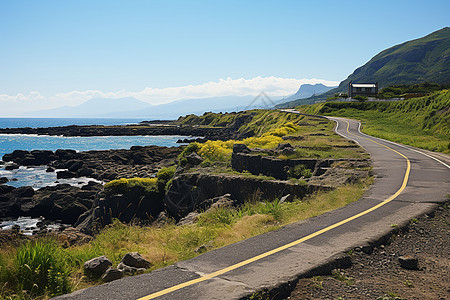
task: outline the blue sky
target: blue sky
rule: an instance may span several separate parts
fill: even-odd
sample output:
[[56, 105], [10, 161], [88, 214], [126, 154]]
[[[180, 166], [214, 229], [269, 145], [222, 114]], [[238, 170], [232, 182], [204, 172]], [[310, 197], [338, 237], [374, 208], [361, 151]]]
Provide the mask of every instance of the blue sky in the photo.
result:
[[[31, 105], [54, 106], [66, 103], [76, 103], [98, 95], [116, 97], [144, 91], [158, 92], [147, 100], [158, 102], [156, 97], [167, 100], [176, 94], [163, 94], [171, 88], [197, 87], [197, 93], [203, 87], [208, 89], [207, 97], [215, 92], [207, 83], [218, 86], [227, 84], [244, 86], [254, 84], [255, 77], [263, 90], [266, 85], [286, 85], [277, 92], [284, 94], [296, 89], [295, 85], [303, 79], [320, 79], [338, 83], [380, 51], [399, 43], [421, 37], [449, 25], [450, 1], [263, 1], [184, 1], [88, 0], [40, 1], [0, 0], [0, 93], [4, 104], [27, 99]], [[196, 96], [188, 93], [185, 97]]]

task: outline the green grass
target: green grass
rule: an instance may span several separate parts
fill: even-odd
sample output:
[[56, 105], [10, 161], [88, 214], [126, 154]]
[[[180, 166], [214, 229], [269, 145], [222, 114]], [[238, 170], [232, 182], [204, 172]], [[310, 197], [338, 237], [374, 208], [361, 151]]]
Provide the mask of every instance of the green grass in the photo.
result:
[[[371, 181], [367, 180], [361, 183], [343, 186], [333, 191], [320, 191], [301, 200], [297, 199], [292, 202], [281, 202], [277, 200], [273, 202], [261, 201], [257, 197], [238, 208], [217, 208], [200, 215], [197, 223], [185, 226], [176, 226], [173, 221], [159, 227], [155, 225], [146, 227], [135, 225], [127, 225], [117, 221], [103, 229], [92, 242], [79, 246], [74, 246], [64, 249], [53, 240], [39, 240], [34, 243], [27, 243], [20, 247], [10, 246], [0, 249], [0, 287], [0, 299], [17, 295], [17, 299], [35, 298], [39, 295], [50, 296], [94, 285], [100, 282], [91, 280], [83, 274], [83, 262], [105, 254], [116, 266], [127, 252], [137, 251], [152, 263], [151, 271], [171, 264], [177, 261], [191, 258], [200, 254], [199, 247], [205, 245], [208, 251], [257, 235], [277, 229], [284, 225], [316, 216], [358, 200]], [[23, 289], [32, 291], [32, 296], [23, 293]]]
[[323, 103], [310, 106], [302, 106], [298, 109], [308, 113], [345, 117], [362, 120], [362, 131], [367, 134], [381, 138], [405, 144], [429, 150], [446, 153], [450, 153], [450, 91], [444, 90], [425, 97], [393, 102], [366, 102], [362, 103], [352, 102], [345, 102]]

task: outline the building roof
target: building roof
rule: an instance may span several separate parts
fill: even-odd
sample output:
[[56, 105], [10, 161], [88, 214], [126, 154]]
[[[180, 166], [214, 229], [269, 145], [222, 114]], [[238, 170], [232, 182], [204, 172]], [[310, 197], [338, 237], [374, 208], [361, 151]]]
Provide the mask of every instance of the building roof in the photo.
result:
[[367, 88], [375, 88], [376, 86], [376, 84], [368, 83], [356, 83], [354, 84], [350, 84], [354, 87]]

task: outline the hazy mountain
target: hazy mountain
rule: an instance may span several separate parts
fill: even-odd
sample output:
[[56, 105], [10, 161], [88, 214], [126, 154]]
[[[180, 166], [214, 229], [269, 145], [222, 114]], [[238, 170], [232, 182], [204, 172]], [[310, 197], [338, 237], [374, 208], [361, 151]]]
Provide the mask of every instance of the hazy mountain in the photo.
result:
[[207, 111], [219, 112], [236, 111], [252, 108], [267, 108], [271, 107], [275, 104], [268, 98], [264, 99], [265, 102], [254, 96], [225, 96], [218, 97], [195, 99], [185, 99], [154, 106], [134, 98], [124, 98], [116, 99], [98, 98], [89, 100], [82, 104], [77, 106], [66, 106], [53, 109], [30, 112], [25, 116], [32, 117], [50, 117], [73, 118], [87, 118], [91, 117], [100, 118], [137, 118], [160, 119], [173, 119], [177, 118], [181, 115], [192, 114], [202, 114]]
[[[225, 96], [219, 97], [193, 99], [183, 99], [164, 104], [159, 105], [148, 108], [127, 113], [126, 117], [134, 117], [154, 119], [172, 119], [177, 118], [181, 115], [192, 114], [202, 114], [207, 111], [217, 112], [236, 111], [243, 110], [247, 108], [255, 98], [254, 96], [245, 96], [241, 97], [237, 96]], [[262, 103], [254, 103], [251, 108], [262, 107]], [[112, 113], [104, 117], [118, 117]]]
[[129, 96], [128, 98], [120, 98], [116, 99], [104, 98], [97, 98], [91, 99], [77, 106], [65, 106], [57, 108], [26, 113], [26, 116], [31, 117], [47, 117], [54, 118], [52, 117], [65, 118], [78, 118], [101, 117], [105, 117], [110, 114], [116, 114], [116, 117], [128, 117], [128, 111], [142, 110], [151, 108], [152, 105]]
[[319, 95], [324, 93], [334, 88], [336, 88], [335, 86], [331, 87], [326, 86], [322, 84], [318, 83], [313, 85], [309, 84], [305, 84], [301, 85], [298, 91], [294, 94], [286, 98], [285, 101], [290, 101], [300, 99], [308, 98], [314, 95]]
[[378, 82], [380, 88], [397, 84], [409, 84], [425, 82], [441, 83], [442, 84], [450, 83], [450, 28], [446, 27], [424, 37], [397, 45], [383, 51], [372, 58], [369, 62], [358, 68], [346, 79], [341, 82], [337, 88], [329, 91], [320, 96], [300, 101], [292, 101], [282, 105], [285, 107], [312, 103], [317, 100], [331, 96], [338, 92], [347, 92], [349, 81], [360, 82]]

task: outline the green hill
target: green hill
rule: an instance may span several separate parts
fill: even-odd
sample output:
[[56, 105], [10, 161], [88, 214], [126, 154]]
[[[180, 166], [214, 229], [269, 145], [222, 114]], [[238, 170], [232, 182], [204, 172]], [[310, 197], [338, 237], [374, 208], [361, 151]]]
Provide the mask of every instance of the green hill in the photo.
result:
[[399, 101], [365, 102], [330, 102], [320, 103], [309, 106], [300, 106], [298, 109], [303, 112], [310, 114], [328, 115], [352, 118], [362, 120], [362, 132], [378, 137], [434, 151], [450, 153], [450, 90], [442, 90], [431, 95], [419, 98], [415, 98]]
[[292, 107], [313, 102], [317, 100], [325, 99], [339, 92], [347, 92], [349, 82], [378, 82], [380, 88], [386, 87], [391, 85], [408, 84], [427, 82], [446, 84], [450, 83], [450, 27], [446, 27], [424, 37], [394, 46], [379, 53], [364, 65], [358, 68], [346, 79], [339, 84], [339, 87], [319, 96], [307, 99], [297, 100], [282, 104], [279, 106], [288, 107]]

